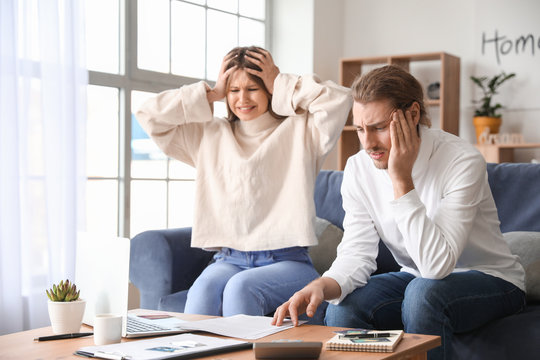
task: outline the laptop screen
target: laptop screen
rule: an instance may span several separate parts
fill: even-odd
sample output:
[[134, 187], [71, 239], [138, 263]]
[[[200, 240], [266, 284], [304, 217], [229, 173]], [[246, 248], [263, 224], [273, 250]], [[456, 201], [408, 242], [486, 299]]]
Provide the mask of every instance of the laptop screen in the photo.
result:
[[83, 323], [93, 326], [93, 321], [95, 314], [112, 313], [127, 316], [128, 304], [129, 267], [130, 249], [130, 240], [126, 238], [106, 236], [99, 234], [79, 233], [77, 241], [76, 270], [75, 283], [80, 291], [80, 298], [86, 301], [86, 306]]

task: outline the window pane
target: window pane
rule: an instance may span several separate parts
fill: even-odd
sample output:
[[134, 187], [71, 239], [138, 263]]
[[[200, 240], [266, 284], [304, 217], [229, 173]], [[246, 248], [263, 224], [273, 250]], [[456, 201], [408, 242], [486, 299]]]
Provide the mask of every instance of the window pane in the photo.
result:
[[265, 27], [263, 22], [248, 19], [244, 18], [240, 18], [239, 23], [239, 34], [240, 32], [239, 45], [242, 46], [249, 46], [253, 45], [265, 48]]
[[188, 227], [193, 225], [193, 208], [195, 192], [195, 181], [175, 181], [170, 183], [169, 188], [169, 228]]
[[259, 19], [265, 19], [265, 14], [266, 0], [239, 0], [239, 11], [240, 15], [246, 16]]
[[[50, 233], [48, 228], [47, 213], [48, 215], [45, 179], [41, 178], [28, 179], [24, 187], [25, 193], [23, 200], [28, 212], [28, 216], [21, 219], [21, 226], [28, 232], [28, 236], [32, 239], [31, 242], [20, 242], [24, 248], [24, 252], [29, 254], [29, 257], [24, 256], [22, 261], [32, 261], [32, 266], [45, 270], [49, 261], [47, 254]], [[23, 269], [28, 269], [24, 263], [23, 264]]]
[[153, 229], [162, 229], [166, 228], [167, 210], [166, 181], [131, 181], [131, 203], [130, 238], [143, 231]]
[[37, 3], [31, 4], [27, 2], [18, 1], [12, 3], [18, 5], [17, 13], [18, 15], [17, 23], [18, 29], [18, 54], [21, 59], [30, 59], [36, 61], [40, 61], [40, 43], [38, 5]]
[[208, 0], [207, 3], [208, 7], [212, 7], [213, 8], [230, 12], [237, 13], [238, 9], [238, 0]]
[[172, 73], [189, 77], [198, 78], [205, 78], [205, 10], [203, 7], [180, 2], [173, 2], [171, 10], [172, 26], [171, 34], [172, 38], [171, 48], [172, 56], [171, 65]]
[[207, 77], [211, 80], [216, 80], [218, 75], [222, 60], [229, 51], [237, 45], [237, 17], [232, 15], [216, 11], [208, 10], [207, 16], [208, 36], [208, 42], [207, 47], [208, 51], [207, 64]]
[[88, 232], [116, 235], [118, 231], [118, 180], [88, 180], [86, 186], [86, 228]]
[[167, 157], [157, 146], [140, 125], [135, 116], [135, 113], [145, 100], [154, 95], [153, 93], [138, 91], [132, 91], [131, 128], [131, 155], [132, 159], [131, 166], [131, 176], [135, 178], [166, 178], [167, 174]]
[[87, 126], [87, 176], [114, 177], [118, 176], [118, 151], [119, 145], [118, 141], [119, 117], [119, 90], [116, 88], [92, 85], [87, 86], [87, 109], [88, 113]]
[[86, 0], [86, 23], [87, 67], [91, 70], [112, 73], [119, 73], [119, 0]]
[[188, 0], [188, 2], [201, 5], [205, 5], [205, 0]]
[[140, 69], [152, 70], [167, 73], [169, 73], [169, 0], [138, 0], [138, 10], [137, 25], [138, 29], [137, 38], [137, 64]]
[[169, 179], [180, 179], [184, 180], [188, 179], [191, 180], [195, 179], [196, 173], [195, 168], [192, 167], [182, 162], [172, 159], [169, 162]]
[[[167, 175], [166, 173], [167, 167], [167, 160], [164, 154], [162, 158], [145, 158], [140, 159], [132, 160], [131, 175], [133, 178], [150, 179], [165, 179]], [[159, 149], [155, 147], [154, 143], [150, 141], [144, 143], [144, 145], [148, 145], [148, 147], [143, 149], [143, 145], [139, 144], [134, 145], [141, 150], [147, 152], [151, 156], [158, 153]]]
[[214, 116], [224, 118], [228, 115], [226, 103], [223, 101], [217, 101], [215, 102], [214, 103]]
[[28, 128], [29, 138], [26, 151], [28, 155], [27, 157], [28, 165], [27, 170], [29, 176], [43, 176], [45, 173], [45, 162], [43, 153], [44, 145], [44, 136], [42, 107], [41, 80], [34, 78], [30, 79], [26, 78], [19, 78], [19, 95], [21, 99], [28, 99]]

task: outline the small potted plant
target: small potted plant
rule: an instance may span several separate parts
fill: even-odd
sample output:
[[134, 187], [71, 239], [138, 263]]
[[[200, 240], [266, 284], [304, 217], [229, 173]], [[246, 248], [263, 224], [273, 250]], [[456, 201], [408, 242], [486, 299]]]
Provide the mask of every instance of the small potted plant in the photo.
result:
[[489, 134], [498, 133], [502, 121], [501, 114], [497, 111], [503, 107], [500, 103], [492, 103], [493, 97], [497, 93], [497, 89], [505, 82], [509, 79], [515, 77], [515, 73], [507, 74], [503, 72], [489, 79], [485, 76], [481, 77], [470, 76], [470, 79], [481, 88], [483, 95], [481, 99], [473, 102], [479, 104], [475, 111], [475, 115], [473, 119], [473, 124], [475, 125], [477, 140], [479, 140], [486, 127], [489, 128]]
[[53, 332], [56, 334], [75, 333], [80, 331], [86, 303], [85, 301], [79, 298], [80, 292], [75, 285], [68, 280], [62, 281], [57, 285], [54, 283], [52, 289], [45, 291], [49, 299], [48, 304], [48, 310]]

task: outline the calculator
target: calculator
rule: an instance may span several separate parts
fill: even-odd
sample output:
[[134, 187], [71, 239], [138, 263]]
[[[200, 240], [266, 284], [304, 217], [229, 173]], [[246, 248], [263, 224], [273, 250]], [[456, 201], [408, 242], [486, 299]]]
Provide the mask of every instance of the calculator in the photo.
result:
[[259, 342], [252, 344], [256, 359], [278, 359], [282, 358], [299, 359], [314, 359], [319, 357], [322, 349], [322, 342], [287, 341], [275, 341], [271, 342]]

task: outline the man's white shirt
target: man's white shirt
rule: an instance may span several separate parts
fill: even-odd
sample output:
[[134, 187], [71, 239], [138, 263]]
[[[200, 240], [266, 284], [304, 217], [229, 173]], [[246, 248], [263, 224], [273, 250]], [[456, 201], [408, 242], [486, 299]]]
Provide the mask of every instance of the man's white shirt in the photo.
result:
[[341, 286], [341, 297], [330, 302], [337, 304], [355, 289], [365, 285], [375, 270], [379, 239], [383, 240], [403, 270], [419, 277], [441, 279], [453, 272], [475, 270], [504, 279], [524, 290], [524, 271], [516, 256], [512, 255], [500, 232], [498, 216], [487, 178], [486, 163], [474, 146], [455, 136], [440, 130], [434, 130], [420, 126], [421, 145], [412, 173], [415, 189], [395, 200], [392, 183], [387, 170], [377, 169], [370, 158], [364, 150], [349, 158], [344, 173], [341, 191], [345, 213], [343, 238], [337, 250], [337, 257], [331, 267], [323, 276], [333, 278]]

